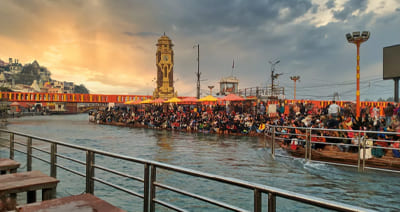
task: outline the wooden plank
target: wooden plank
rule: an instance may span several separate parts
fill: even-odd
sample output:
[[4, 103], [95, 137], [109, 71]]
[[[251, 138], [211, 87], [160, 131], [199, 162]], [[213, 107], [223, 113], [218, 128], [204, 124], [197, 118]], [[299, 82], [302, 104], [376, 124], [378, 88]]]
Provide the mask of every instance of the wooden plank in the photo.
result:
[[15, 170], [20, 167], [20, 163], [16, 161], [6, 158], [0, 158], [0, 171], [6, 171], [10, 170], [11, 171]]
[[17, 211], [24, 212], [47, 211], [67, 212], [82, 211], [110, 212], [124, 212], [124, 210], [118, 208], [101, 199], [90, 194], [83, 194], [81, 195], [69, 196], [67, 197], [40, 202], [19, 206], [17, 206]]
[[0, 175], [0, 196], [13, 193], [17, 193], [21, 192], [38, 190], [43, 189], [52, 189], [56, 187], [59, 181], [55, 178], [49, 176], [39, 171], [30, 171], [32, 172], [27, 172], [4, 175]]

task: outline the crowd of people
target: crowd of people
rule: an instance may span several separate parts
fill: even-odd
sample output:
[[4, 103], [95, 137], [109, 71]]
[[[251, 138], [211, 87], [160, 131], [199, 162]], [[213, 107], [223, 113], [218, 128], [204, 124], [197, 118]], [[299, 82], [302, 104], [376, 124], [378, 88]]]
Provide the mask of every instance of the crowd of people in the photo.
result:
[[[379, 111], [375, 108], [363, 108], [361, 112], [361, 117], [354, 117], [354, 108], [349, 104], [341, 107], [334, 102], [330, 105], [324, 108], [319, 108], [312, 105], [298, 103], [289, 106], [289, 111], [285, 112], [283, 105], [277, 105], [276, 110], [273, 116], [268, 112], [266, 103], [261, 102], [254, 108], [247, 108], [242, 105], [237, 104], [225, 105], [175, 105], [170, 104], [122, 107], [117, 107], [104, 110], [93, 112], [90, 117], [91, 121], [100, 124], [107, 124], [132, 127], [143, 127], [161, 129], [180, 130], [182, 131], [242, 135], [263, 135], [268, 132], [273, 125], [282, 127], [276, 128], [284, 138], [290, 139], [294, 136], [301, 137], [302, 130], [295, 127], [372, 131], [376, 131], [377, 133], [368, 134], [372, 139], [397, 140], [397, 135], [386, 135], [385, 132], [400, 132], [400, 105], [388, 103], [384, 111], [385, 116], [380, 116]], [[324, 131], [326, 137], [339, 137], [343, 140], [334, 139], [323, 140], [336, 143], [341, 142], [345, 143], [352, 138], [358, 136], [354, 132], [338, 131]], [[391, 145], [398, 146], [398, 142], [381, 142], [380, 145], [385, 146]], [[315, 145], [315, 148], [323, 148], [323, 145]], [[321, 138], [324, 136], [315, 136]], [[314, 141], [322, 141], [317, 139]]]

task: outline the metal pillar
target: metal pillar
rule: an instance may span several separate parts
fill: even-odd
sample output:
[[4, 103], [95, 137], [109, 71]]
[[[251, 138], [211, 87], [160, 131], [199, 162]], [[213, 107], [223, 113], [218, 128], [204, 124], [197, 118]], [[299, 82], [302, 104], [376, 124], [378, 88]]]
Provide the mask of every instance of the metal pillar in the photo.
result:
[[32, 171], [32, 138], [30, 137], [28, 137], [27, 142], [27, 171]]
[[199, 70], [199, 44], [195, 45], [197, 46], [197, 75], [196, 73], [197, 77], [197, 97], [199, 100], [200, 96], [200, 78], [201, 74]]
[[271, 146], [271, 154], [274, 159], [275, 157], [275, 138], [276, 128], [274, 127], [272, 128], [272, 132], [271, 137], [272, 137], [271, 141], [272, 139], [271, 143], [272, 141]]
[[144, 199], [143, 210], [144, 212], [148, 212], [149, 210], [149, 194], [150, 180], [149, 173], [150, 169], [150, 165], [149, 164], [145, 164], [144, 167]]
[[400, 78], [394, 78], [394, 100], [395, 102], [399, 102], [399, 80]]
[[94, 152], [90, 151], [87, 151], [86, 154], [86, 188], [85, 192], [87, 193], [94, 194], [94, 182], [93, 177], [95, 176], [94, 169], [94, 165], [95, 161]]
[[11, 133], [10, 136], [9, 143], [10, 141], [9, 145], [10, 147], [9, 158], [13, 160], [14, 158], [14, 133]]
[[361, 42], [356, 42], [357, 50], [357, 70], [356, 77], [357, 83], [356, 100], [356, 117], [360, 117], [360, 84], [360, 55], [359, 51]]

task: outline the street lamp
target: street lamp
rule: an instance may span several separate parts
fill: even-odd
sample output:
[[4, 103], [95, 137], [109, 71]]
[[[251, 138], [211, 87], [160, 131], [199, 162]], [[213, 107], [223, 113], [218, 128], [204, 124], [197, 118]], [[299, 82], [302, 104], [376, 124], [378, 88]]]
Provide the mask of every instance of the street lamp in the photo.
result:
[[291, 76], [290, 79], [294, 81], [294, 100], [296, 100], [296, 81], [299, 80], [300, 80], [300, 76]]
[[360, 117], [360, 105], [361, 107], [360, 100], [360, 83], [359, 85], [360, 77], [360, 65], [359, 63], [360, 59], [360, 55], [359, 51], [361, 43], [362, 43], [368, 40], [370, 36], [370, 32], [368, 31], [363, 31], [361, 34], [358, 30], [358, 32], [348, 33], [345, 36], [349, 43], [352, 43], [356, 45], [357, 47], [357, 71], [356, 78], [357, 82], [356, 101], [356, 116], [359, 117]]

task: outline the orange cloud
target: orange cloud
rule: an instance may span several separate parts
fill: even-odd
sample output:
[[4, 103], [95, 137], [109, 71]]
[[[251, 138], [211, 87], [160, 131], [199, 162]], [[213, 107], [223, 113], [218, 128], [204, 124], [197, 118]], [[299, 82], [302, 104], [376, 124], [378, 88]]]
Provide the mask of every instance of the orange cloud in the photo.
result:
[[[36, 13], [18, 5], [8, 3], [9, 9], [18, 13], [18, 17], [24, 20], [25, 27], [21, 27], [21, 20], [14, 20], [16, 28], [12, 29], [13, 32], [0, 34], [0, 47], [8, 51], [0, 51], [0, 58], [7, 61], [9, 57], [18, 58], [23, 64], [36, 60], [42, 65], [46, 66], [51, 71], [53, 79], [100, 86], [91, 89], [109, 93], [102, 87], [113, 87], [112, 92], [123, 93], [129, 93], [133, 91], [147, 90], [151, 89], [151, 81], [155, 75], [156, 71], [154, 58], [156, 37], [147, 38], [143, 36], [130, 36], [124, 33], [123, 27], [132, 28], [132, 26], [119, 26], [121, 29], [109, 22], [107, 14], [98, 15], [94, 13], [84, 14], [85, 10], [73, 12], [67, 7], [65, 11], [53, 10], [56, 6], [47, 2], [43, 8], [36, 8]], [[5, 24], [0, 21], [0, 27]]]

